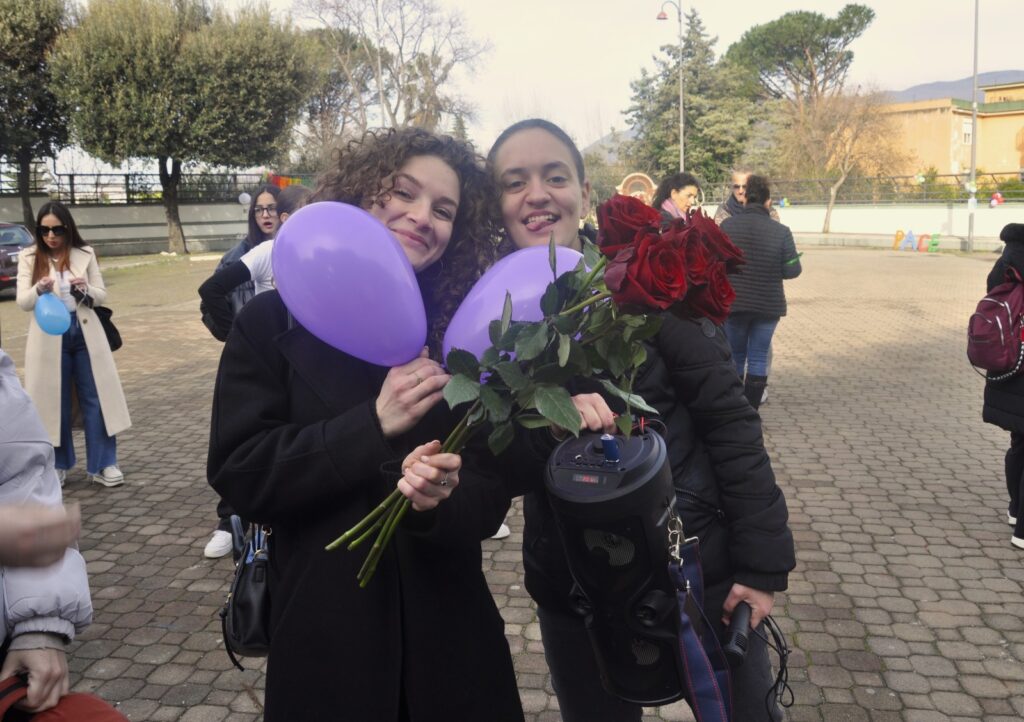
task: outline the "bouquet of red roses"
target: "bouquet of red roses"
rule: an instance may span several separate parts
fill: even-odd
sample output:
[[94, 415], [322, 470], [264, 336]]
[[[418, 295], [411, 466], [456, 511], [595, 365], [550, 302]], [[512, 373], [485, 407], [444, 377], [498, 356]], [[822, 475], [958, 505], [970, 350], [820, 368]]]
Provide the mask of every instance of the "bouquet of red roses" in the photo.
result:
[[637, 306], [670, 310], [679, 315], [709, 318], [717, 324], [722, 324], [736, 295], [726, 275], [743, 263], [742, 253], [704, 212], [698, 209], [686, 218], [676, 219], [664, 226], [659, 212], [636, 198], [618, 194], [598, 207], [598, 243], [601, 253], [609, 259], [603, 278], [614, 301], [621, 307]]
[[[578, 435], [581, 419], [564, 384], [574, 377], [599, 377], [606, 392], [626, 402], [627, 412], [616, 420], [621, 433], [628, 434], [632, 427], [631, 409], [657, 413], [632, 391], [633, 377], [648, 355], [642, 342], [658, 333], [662, 319], [654, 312], [667, 310], [685, 316], [706, 316], [721, 323], [735, 295], [725, 275], [743, 260], [740, 252], [707, 216], [699, 213], [661, 228], [660, 214], [633, 197], [617, 196], [599, 206], [599, 249], [585, 243], [583, 258], [574, 270], [557, 276], [554, 240], [548, 249], [552, 280], [540, 301], [543, 320], [532, 322], [512, 322], [512, 291], [507, 292], [501, 317], [489, 323], [490, 347], [478, 357], [457, 347], [447, 354], [446, 365], [452, 377], [443, 392], [451, 409], [468, 404], [468, 409], [443, 444], [441, 452], [459, 453], [479, 429], [489, 429], [487, 442], [492, 453], [499, 454], [514, 440], [516, 426], [529, 429], [556, 426]], [[382, 554], [410, 505], [397, 489], [360, 522], [329, 545], [328, 551], [346, 545], [350, 550], [377, 536], [357, 579], [362, 587], [370, 581]]]

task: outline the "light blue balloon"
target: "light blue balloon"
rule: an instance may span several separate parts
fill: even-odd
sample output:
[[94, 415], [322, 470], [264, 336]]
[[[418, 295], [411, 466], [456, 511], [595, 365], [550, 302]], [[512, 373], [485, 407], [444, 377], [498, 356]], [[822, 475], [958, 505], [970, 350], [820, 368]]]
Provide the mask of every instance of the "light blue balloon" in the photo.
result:
[[69, 329], [71, 321], [70, 314], [63, 302], [53, 293], [45, 293], [38, 298], [34, 310], [35, 318], [39, 326], [45, 333], [53, 335], [61, 335]]

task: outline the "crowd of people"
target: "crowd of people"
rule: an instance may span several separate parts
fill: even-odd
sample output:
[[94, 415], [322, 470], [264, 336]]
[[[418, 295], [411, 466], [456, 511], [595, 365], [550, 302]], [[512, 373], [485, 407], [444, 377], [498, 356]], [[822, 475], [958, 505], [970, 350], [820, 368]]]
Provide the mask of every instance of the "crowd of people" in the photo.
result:
[[[482, 159], [467, 142], [413, 128], [374, 131], [348, 143], [314, 188], [262, 186], [252, 194], [246, 235], [199, 290], [203, 321], [224, 346], [217, 374], [210, 433], [208, 480], [219, 496], [218, 524], [203, 553], [215, 559], [232, 551], [231, 515], [272, 528], [270, 649], [264, 712], [266, 721], [334, 719], [343, 708], [353, 720], [523, 720], [505, 629], [482, 572], [481, 540], [509, 534], [503, 520], [514, 498], [524, 496], [523, 564], [563, 720], [640, 720], [642, 709], [605, 691], [583, 619], [569, 603], [573, 582], [544, 491], [544, 466], [558, 439], [550, 432], [525, 434], [497, 457], [480, 441], [455, 454], [440, 452], [440, 442], [458, 421], [441, 399], [450, 376], [442, 363], [441, 340], [455, 310], [483, 272], [506, 254], [551, 242], [580, 251], [587, 231], [581, 223], [591, 211], [591, 187], [579, 149], [561, 127], [535, 118], [507, 127]], [[764, 446], [757, 406], [766, 380], [766, 349], [786, 303], [781, 282], [801, 272], [791, 233], [776, 218], [765, 178], [744, 172], [734, 176], [734, 192], [715, 217], [748, 259], [724, 328], [685, 307], [665, 316], [635, 384], [663, 421], [679, 517], [704, 548], [705, 610], [720, 637], [739, 603], [749, 603], [754, 630], [746, 665], [733, 672], [734, 719], [782, 719], [769, 693], [774, 679], [762, 626], [796, 562], [786, 506]], [[27, 394], [41, 418], [32, 440], [32, 458], [18, 464], [49, 491], [39, 498], [51, 509], [21, 515], [50, 545], [31, 558], [74, 586], [80, 602], [38, 640], [8, 619], [5, 669], [34, 669], [20, 649], [59, 649], [90, 617], [84, 567], [73, 545], [79, 522], [76, 510], [59, 507], [60, 487], [75, 461], [71, 419], [83, 417], [88, 478], [107, 487], [125, 483], [116, 457], [116, 435], [132, 424], [111, 352], [95, 310], [107, 297], [95, 252], [82, 238], [67, 207], [52, 201], [39, 209], [35, 243], [19, 260], [17, 304], [28, 312], [51, 291], [65, 305], [72, 322], [62, 335], [49, 334], [30, 320], [25, 369]], [[294, 319], [274, 286], [270, 252], [283, 222], [306, 202], [335, 201], [364, 208], [389, 230], [415, 272], [427, 308], [428, 342], [419, 357], [389, 370], [361, 361], [319, 340]], [[361, 558], [323, 551], [339, 530], [351, 527], [395, 487], [412, 505], [367, 589], [353, 584]], [[703, 202], [699, 180], [689, 173], [664, 178], [652, 202], [666, 224], [688, 224]], [[567, 383], [582, 430], [612, 433], [621, 405], [584, 378]], [[52, 706], [67, 689], [66, 664], [55, 663], [29, 698], [34, 710]], [[4, 393], [14, 394], [10, 359], [0, 354]], [[4, 481], [0, 502], [32, 500]]]

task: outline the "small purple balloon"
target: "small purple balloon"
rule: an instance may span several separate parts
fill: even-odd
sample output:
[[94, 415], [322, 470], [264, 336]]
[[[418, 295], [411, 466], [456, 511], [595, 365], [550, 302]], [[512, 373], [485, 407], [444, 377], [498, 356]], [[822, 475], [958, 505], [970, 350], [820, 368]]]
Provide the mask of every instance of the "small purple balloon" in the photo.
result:
[[[473, 353], [478, 359], [491, 344], [488, 331], [490, 322], [501, 318], [507, 291], [512, 296], [512, 321], [540, 321], [543, 317], [539, 302], [553, 277], [549, 261], [549, 247], [537, 246], [517, 251], [500, 260], [481, 277], [466, 296], [450, 322], [443, 341], [445, 358], [454, 347]], [[580, 252], [566, 247], [556, 247], [556, 275], [574, 270], [584, 256]]]
[[280, 229], [271, 252], [275, 284], [286, 306], [299, 322], [315, 336], [337, 349], [371, 363], [389, 367], [405, 363], [418, 356], [426, 341], [426, 317], [420, 289], [413, 269], [402, 248], [385, 226], [359, 207], [337, 202], [319, 202], [305, 206], [290, 216]]

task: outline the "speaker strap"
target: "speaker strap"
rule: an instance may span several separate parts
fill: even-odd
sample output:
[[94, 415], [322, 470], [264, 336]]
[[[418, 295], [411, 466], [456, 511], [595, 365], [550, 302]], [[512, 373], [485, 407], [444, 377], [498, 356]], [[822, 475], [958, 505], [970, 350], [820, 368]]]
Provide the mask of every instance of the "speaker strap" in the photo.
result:
[[704, 592], [698, 540], [693, 537], [674, 544], [668, 570], [676, 590], [679, 615], [679, 646], [685, 675], [684, 688], [697, 722], [732, 722], [732, 697], [729, 667], [716, 635], [703, 610]]

